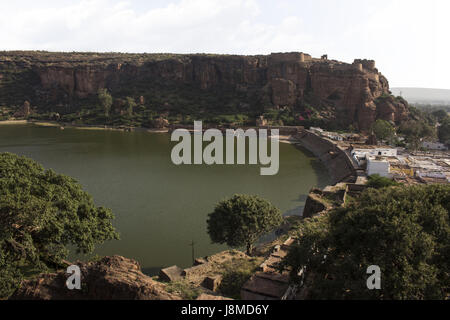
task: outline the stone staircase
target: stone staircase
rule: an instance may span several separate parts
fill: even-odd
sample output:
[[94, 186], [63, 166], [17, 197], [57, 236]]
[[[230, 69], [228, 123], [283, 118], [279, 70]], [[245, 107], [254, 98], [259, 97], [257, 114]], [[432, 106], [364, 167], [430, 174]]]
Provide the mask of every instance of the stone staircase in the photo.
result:
[[260, 266], [260, 270], [253, 275], [244, 285], [241, 290], [241, 299], [246, 300], [282, 300], [293, 299], [297, 293], [297, 288], [289, 284], [289, 273], [287, 272], [279, 273], [276, 268], [276, 265], [287, 255], [289, 247], [294, 243], [294, 239], [290, 237], [281, 245], [276, 246], [271, 254]]

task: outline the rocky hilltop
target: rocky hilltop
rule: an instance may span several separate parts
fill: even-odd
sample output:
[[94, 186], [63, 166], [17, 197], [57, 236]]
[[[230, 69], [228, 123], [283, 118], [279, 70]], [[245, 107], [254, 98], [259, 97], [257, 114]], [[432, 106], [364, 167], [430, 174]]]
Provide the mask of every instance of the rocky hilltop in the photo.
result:
[[[161, 269], [158, 276], [151, 277], [143, 274], [139, 262], [117, 255], [104, 257], [95, 261], [85, 262], [79, 261], [72, 263], [80, 267], [81, 279], [81, 290], [69, 290], [65, 284], [69, 276], [64, 268], [52, 273], [44, 273], [34, 276], [22, 281], [19, 287], [8, 299], [15, 300], [112, 300], [161, 300], [198, 299], [202, 300], [229, 299], [219, 294], [233, 295], [240, 291], [239, 284], [245, 282], [245, 277], [251, 275], [264, 259], [260, 257], [251, 257], [237, 250], [228, 250], [209, 256], [196, 259], [193, 266], [185, 269], [174, 266]], [[243, 279], [237, 279], [236, 274], [240, 275]], [[73, 264], [66, 261], [67, 266]]]
[[124, 299], [143, 300], [176, 300], [181, 298], [177, 295], [169, 293], [165, 290], [165, 285], [156, 281], [142, 273], [138, 262], [119, 256], [106, 257], [96, 262], [80, 262], [77, 264], [80, 268], [82, 277], [82, 290], [68, 290], [65, 283], [68, 277], [64, 270], [60, 271], [56, 273], [44, 274], [32, 279], [23, 281], [20, 287], [9, 299], [14, 300], [82, 300], [87, 299], [106, 300], [113, 299], [120, 300]]
[[355, 60], [352, 65], [323, 57], [319, 59], [303, 53], [298, 52], [251, 56], [193, 54], [185, 55], [166, 54], [62, 53], [36, 52], [0, 52], [0, 105], [11, 106], [22, 106], [26, 100], [38, 111], [64, 114], [79, 110], [84, 106], [94, 103], [99, 88], [107, 88], [114, 98], [132, 97], [144, 107], [160, 114], [172, 115], [235, 114], [239, 113], [250, 115], [252, 119], [270, 110], [290, 109], [297, 120], [322, 119], [346, 128], [351, 125], [362, 130], [368, 129], [377, 118], [399, 123], [408, 117], [408, 102], [390, 95], [388, 81], [377, 69], [373, 60]]

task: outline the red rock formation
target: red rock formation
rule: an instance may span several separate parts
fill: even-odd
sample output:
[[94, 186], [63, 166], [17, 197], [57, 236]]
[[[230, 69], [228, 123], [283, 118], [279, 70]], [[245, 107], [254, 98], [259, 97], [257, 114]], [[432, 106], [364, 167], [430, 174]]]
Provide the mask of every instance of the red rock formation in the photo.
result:
[[403, 100], [399, 98], [395, 98], [392, 96], [382, 96], [377, 101], [377, 119], [381, 119], [392, 122], [397, 123], [408, 119], [408, 114], [407, 103]]
[[[380, 99], [389, 96], [388, 80], [375, 68], [375, 62], [371, 60], [357, 60], [352, 64], [326, 59], [315, 59], [304, 53], [279, 53], [265, 56], [203, 55], [160, 55], [92, 54], [25, 53], [0, 53], [0, 75], [4, 69], [32, 68], [26, 80], [21, 80], [19, 76], [15, 81], [35, 81], [26, 92], [35, 93], [33, 104], [64, 105], [76, 105], [76, 98], [84, 98], [96, 94], [99, 88], [107, 87], [115, 98], [125, 98], [119, 94], [123, 90], [134, 90], [137, 98], [146, 94], [146, 88], [155, 84], [164, 86], [171, 95], [179, 95], [184, 100], [183, 91], [194, 88], [215, 94], [219, 92], [232, 92], [231, 97], [247, 95], [239, 106], [248, 106], [249, 101], [253, 103], [257, 113], [264, 108], [288, 107], [302, 113], [305, 103], [315, 106], [327, 120], [334, 121], [341, 127], [352, 125], [366, 131], [378, 117], [399, 123], [408, 116], [407, 101], [392, 98]], [[18, 88], [13, 81], [9, 81], [10, 87], [0, 87], [0, 103], [15, 97], [1, 93]], [[179, 106], [179, 111], [183, 112], [183, 106]], [[249, 111], [243, 108], [237, 112]]]
[[152, 123], [153, 127], [157, 129], [161, 129], [169, 127], [169, 121], [166, 119], [162, 117], [160, 117], [152, 121]]
[[14, 117], [19, 118], [27, 118], [31, 113], [31, 109], [30, 104], [28, 101], [24, 101], [23, 105], [14, 113]]
[[79, 300], [89, 299], [106, 300], [115, 299], [124, 300], [177, 300], [181, 298], [164, 290], [164, 284], [158, 283], [142, 273], [139, 265], [136, 261], [119, 256], [114, 256], [110, 257], [106, 257], [97, 262], [85, 262], [75, 263], [81, 268], [81, 274], [82, 290], [70, 290], [66, 287], [65, 283], [68, 277], [64, 270], [57, 273], [47, 274], [43, 274], [36, 278], [23, 281], [20, 287], [10, 298], [12, 300], [70, 300], [74, 299]]

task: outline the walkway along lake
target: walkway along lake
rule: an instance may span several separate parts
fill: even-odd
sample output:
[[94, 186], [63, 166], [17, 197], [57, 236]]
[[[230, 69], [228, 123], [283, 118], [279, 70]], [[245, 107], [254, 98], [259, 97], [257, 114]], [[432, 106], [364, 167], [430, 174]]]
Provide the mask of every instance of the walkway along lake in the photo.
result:
[[182, 267], [191, 265], [191, 241], [195, 241], [195, 256], [205, 256], [227, 248], [212, 244], [206, 232], [206, 217], [217, 202], [236, 193], [256, 194], [269, 200], [287, 215], [301, 214], [309, 190], [313, 187], [324, 187], [330, 183], [327, 170], [313, 155], [288, 144], [280, 143], [280, 165], [278, 174], [273, 176], [260, 176], [260, 165], [173, 165], [170, 156], [174, 143], [170, 141], [170, 135], [165, 133], [131, 132], [92, 130], [83, 130], [72, 128], [61, 130], [55, 127], [41, 127], [33, 125], [0, 125], [0, 152], [10, 152], [29, 157], [39, 162], [45, 167], [76, 178], [93, 197], [96, 204], [111, 208], [116, 216], [114, 223], [121, 236], [121, 240], [109, 242], [97, 248], [95, 253], [101, 255], [117, 254], [138, 260], [146, 273], [153, 274], [162, 267], [176, 264]]

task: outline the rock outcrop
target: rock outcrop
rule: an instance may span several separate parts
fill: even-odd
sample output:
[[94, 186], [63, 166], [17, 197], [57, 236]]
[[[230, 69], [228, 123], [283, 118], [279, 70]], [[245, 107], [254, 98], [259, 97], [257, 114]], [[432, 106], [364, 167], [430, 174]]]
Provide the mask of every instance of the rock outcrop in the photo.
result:
[[[85, 99], [95, 95], [100, 88], [107, 88], [114, 97], [121, 98], [128, 94], [148, 104], [158, 111], [164, 110], [164, 100], [172, 99], [176, 104], [173, 111], [180, 114], [192, 112], [192, 105], [200, 113], [218, 107], [210, 104], [220, 103], [222, 113], [262, 113], [268, 109], [289, 107], [305, 118], [309, 118], [309, 106], [316, 108], [321, 118], [343, 127], [353, 125], [363, 130], [368, 129], [375, 120], [379, 118], [399, 123], [407, 117], [408, 110], [406, 101], [390, 96], [388, 81], [375, 67], [375, 62], [370, 60], [356, 60], [351, 64], [325, 59], [316, 59], [307, 54], [296, 52], [254, 56], [214, 55], [101, 54], [87, 53], [7, 52], [1, 52], [0, 57], [0, 105], [20, 105], [25, 99], [42, 110], [60, 112], [69, 112], [81, 106]], [[203, 99], [204, 104], [198, 102]]]
[[66, 287], [65, 283], [69, 275], [65, 274], [65, 270], [49, 274], [43, 274], [33, 279], [23, 281], [20, 288], [9, 298], [13, 300], [70, 300], [74, 299], [79, 300], [89, 299], [104, 300], [116, 299], [123, 300], [176, 300], [181, 298], [179, 296], [166, 292], [164, 284], [155, 281], [141, 272], [139, 262], [119, 256], [105, 257], [97, 262], [85, 262], [75, 263], [80, 267], [81, 273], [81, 290], [70, 290]]
[[324, 213], [332, 209], [340, 206], [344, 204], [345, 202], [347, 191], [347, 183], [339, 183], [333, 186], [326, 186], [323, 190], [315, 188], [312, 189], [308, 195], [302, 216], [305, 218], [309, 218], [319, 214]]
[[168, 282], [175, 281], [182, 279], [182, 277], [183, 269], [182, 269], [177, 266], [173, 266], [165, 268], [164, 268], [160, 270], [159, 275], [160, 280]]
[[30, 103], [27, 101], [25, 101], [21, 107], [15, 112], [14, 117], [26, 118], [30, 115], [31, 111]]
[[308, 218], [318, 214], [331, 208], [331, 205], [328, 205], [322, 198], [321, 190], [317, 189], [314, 189], [310, 191], [306, 200], [302, 216], [305, 218]]

